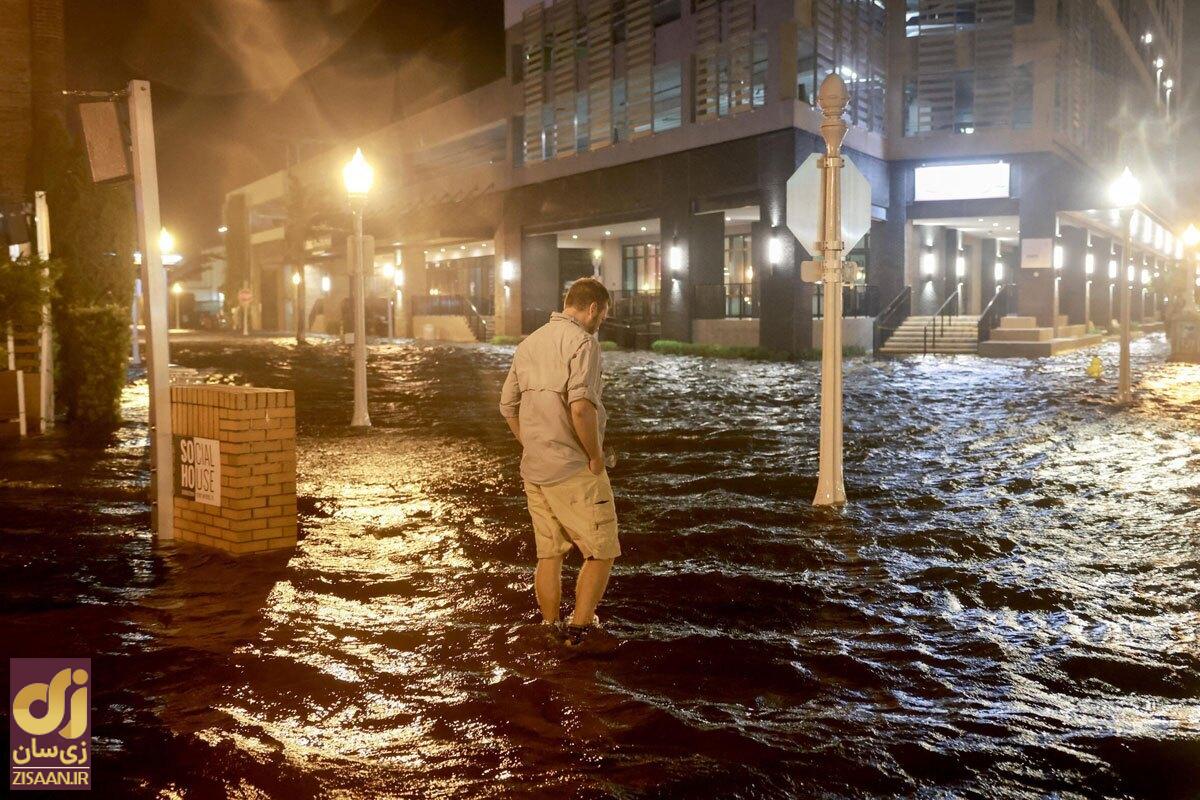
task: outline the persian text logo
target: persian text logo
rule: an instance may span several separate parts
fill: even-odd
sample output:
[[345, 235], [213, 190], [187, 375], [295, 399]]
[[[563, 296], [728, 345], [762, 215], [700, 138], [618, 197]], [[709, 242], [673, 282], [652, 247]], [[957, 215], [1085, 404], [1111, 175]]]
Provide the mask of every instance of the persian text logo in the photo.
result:
[[90, 705], [91, 667], [89, 658], [11, 658], [10, 666], [10, 789], [38, 789], [83, 790], [91, 789], [89, 749], [91, 732]]

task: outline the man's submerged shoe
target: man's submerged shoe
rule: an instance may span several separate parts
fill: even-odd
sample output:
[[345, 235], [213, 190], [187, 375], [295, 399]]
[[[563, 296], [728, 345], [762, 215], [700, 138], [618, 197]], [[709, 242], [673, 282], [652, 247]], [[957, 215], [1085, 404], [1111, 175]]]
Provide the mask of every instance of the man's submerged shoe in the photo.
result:
[[591, 624], [583, 626], [577, 626], [570, 623], [562, 628], [562, 643], [567, 649], [581, 653], [600, 654], [612, 652], [618, 645], [616, 638], [600, 627], [598, 619], [594, 617]]

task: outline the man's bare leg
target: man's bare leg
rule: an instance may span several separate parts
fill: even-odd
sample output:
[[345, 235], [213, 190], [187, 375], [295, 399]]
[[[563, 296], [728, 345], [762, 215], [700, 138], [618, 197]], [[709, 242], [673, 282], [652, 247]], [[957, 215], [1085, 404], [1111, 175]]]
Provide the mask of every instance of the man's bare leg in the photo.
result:
[[576, 600], [571, 622], [575, 626], [585, 626], [591, 623], [598, 604], [605, 592], [614, 559], [587, 559], [580, 570], [576, 583]]
[[561, 571], [563, 556], [539, 559], [535, 574], [535, 590], [539, 607], [543, 616], [543, 620], [547, 622], [558, 622], [560, 617], [561, 591]]

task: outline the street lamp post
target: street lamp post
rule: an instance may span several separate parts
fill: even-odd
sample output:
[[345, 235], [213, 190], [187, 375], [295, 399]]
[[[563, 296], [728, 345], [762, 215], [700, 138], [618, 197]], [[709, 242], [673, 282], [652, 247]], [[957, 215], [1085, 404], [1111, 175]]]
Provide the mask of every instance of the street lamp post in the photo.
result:
[[174, 307], [175, 327], [178, 329], [182, 328], [180, 306], [180, 301], [183, 288], [181, 283], [177, 281], [172, 286], [172, 292], [174, 303]]
[[1131, 254], [1132, 244], [1132, 222], [1140, 201], [1141, 184], [1127, 166], [1123, 172], [1110, 186], [1110, 199], [1116, 207], [1123, 210], [1121, 218], [1124, 229], [1124, 248], [1122, 254], [1123, 268], [1119, 270], [1119, 279], [1123, 281], [1120, 297], [1120, 349], [1118, 395], [1118, 404], [1128, 404], [1131, 399], [1130, 353], [1131, 333], [1130, 329], [1131, 281], [1128, 268], [1132, 262]]
[[367, 164], [360, 147], [343, 169], [343, 176], [354, 220], [354, 253], [350, 278], [353, 296], [354, 320], [354, 400], [351, 427], [371, 427], [367, 404], [365, 298], [365, 286], [364, 279], [366, 256], [364, 251], [363, 218], [367, 197], [373, 182], [373, 168]]
[[297, 344], [303, 343], [304, 339], [303, 327], [304, 319], [304, 312], [302, 298], [302, 286], [303, 280], [301, 271], [295, 271], [292, 276], [292, 281], [294, 288], [294, 295], [293, 304], [295, 317], [296, 339]]

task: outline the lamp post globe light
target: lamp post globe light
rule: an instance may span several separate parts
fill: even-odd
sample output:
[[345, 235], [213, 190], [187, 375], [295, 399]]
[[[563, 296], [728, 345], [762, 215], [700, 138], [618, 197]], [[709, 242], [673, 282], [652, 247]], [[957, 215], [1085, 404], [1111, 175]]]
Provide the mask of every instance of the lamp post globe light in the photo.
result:
[[1127, 404], [1131, 398], [1130, 357], [1131, 332], [1130, 327], [1131, 281], [1130, 273], [1133, 219], [1141, 200], [1141, 183], [1127, 166], [1109, 187], [1109, 198], [1113, 205], [1123, 211], [1121, 217], [1124, 233], [1124, 246], [1122, 257], [1127, 268], [1119, 271], [1123, 281], [1120, 297], [1120, 345], [1118, 403]]
[[354, 400], [351, 427], [371, 427], [367, 404], [366, 387], [366, 336], [365, 313], [365, 275], [367, 256], [364, 251], [363, 218], [367, 197], [374, 182], [374, 170], [364, 157], [362, 150], [357, 148], [353, 157], [343, 168], [343, 178], [354, 221], [354, 252], [351, 271], [351, 284], [354, 315]]

